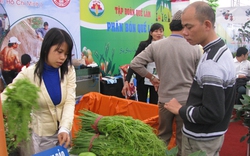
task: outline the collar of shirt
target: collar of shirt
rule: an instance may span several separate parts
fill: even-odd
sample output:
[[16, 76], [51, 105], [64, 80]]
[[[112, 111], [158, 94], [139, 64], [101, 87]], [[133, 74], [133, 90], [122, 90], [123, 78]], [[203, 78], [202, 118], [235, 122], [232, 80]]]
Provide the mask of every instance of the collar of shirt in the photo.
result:
[[169, 36], [176, 37], [185, 38], [183, 36], [176, 34], [172, 34]]

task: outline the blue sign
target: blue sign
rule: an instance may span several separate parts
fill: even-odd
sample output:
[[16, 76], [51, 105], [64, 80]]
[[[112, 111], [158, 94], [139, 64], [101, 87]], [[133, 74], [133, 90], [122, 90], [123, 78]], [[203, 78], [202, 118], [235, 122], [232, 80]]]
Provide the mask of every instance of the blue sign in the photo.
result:
[[44, 151], [33, 155], [34, 156], [69, 156], [68, 150], [62, 146], [57, 146], [55, 147], [54, 147], [50, 149]]

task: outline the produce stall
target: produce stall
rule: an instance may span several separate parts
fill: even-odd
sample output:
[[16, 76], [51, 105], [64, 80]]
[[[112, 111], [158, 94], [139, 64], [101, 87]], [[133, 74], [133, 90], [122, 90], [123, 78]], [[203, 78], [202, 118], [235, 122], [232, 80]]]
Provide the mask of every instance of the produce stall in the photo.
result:
[[76, 99], [77, 99], [83, 95], [89, 92], [100, 92], [100, 81], [99, 74], [100, 72], [99, 67], [93, 67], [88, 68], [76, 68], [76, 85], [77, 83], [76, 92]]
[[[77, 131], [78, 132], [80, 128], [80, 124], [79, 117], [81, 115], [80, 111], [83, 110], [89, 110], [97, 114], [104, 116], [113, 116], [115, 115], [130, 116], [135, 119], [138, 119], [151, 126], [156, 131], [154, 131], [157, 135], [158, 121], [158, 107], [157, 105], [149, 104], [142, 102], [120, 98], [114, 96], [110, 96], [104, 95], [100, 93], [95, 92], [91, 92], [89, 93], [84, 95], [76, 105], [75, 110], [75, 116], [72, 131], [73, 138], [77, 137], [76, 136]], [[173, 136], [168, 147], [169, 149], [175, 146], [175, 132], [174, 130], [173, 135]]]

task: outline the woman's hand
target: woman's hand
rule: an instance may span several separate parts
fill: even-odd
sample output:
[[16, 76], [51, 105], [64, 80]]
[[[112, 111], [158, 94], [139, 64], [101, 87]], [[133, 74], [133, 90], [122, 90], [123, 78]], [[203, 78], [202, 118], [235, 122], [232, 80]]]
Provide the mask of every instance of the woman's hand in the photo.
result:
[[60, 143], [61, 147], [64, 143], [64, 147], [67, 148], [70, 144], [70, 140], [71, 142], [69, 134], [66, 132], [62, 132], [58, 134], [59, 145]]
[[130, 88], [129, 85], [128, 81], [125, 81], [124, 84], [123, 88], [121, 92], [123, 96], [127, 97], [126, 98], [131, 96]]

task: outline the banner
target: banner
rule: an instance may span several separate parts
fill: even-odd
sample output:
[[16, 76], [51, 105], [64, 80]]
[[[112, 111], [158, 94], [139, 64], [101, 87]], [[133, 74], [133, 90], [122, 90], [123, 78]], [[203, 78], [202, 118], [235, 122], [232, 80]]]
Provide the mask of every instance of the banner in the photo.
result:
[[[8, 45], [9, 39], [14, 36], [21, 42], [15, 50], [18, 52], [19, 58], [25, 53], [29, 54], [32, 58], [33, 63], [39, 59], [41, 43], [42, 43], [42, 36], [38, 37], [35, 31], [39, 28], [43, 28], [44, 22], [48, 22], [48, 28], [57, 27], [65, 30], [72, 36], [74, 43], [73, 55], [77, 58], [80, 50], [80, 39], [79, 16], [79, 1], [67, 0], [68, 1], [56, 0], [31, 0], [27, 1], [21, 0], [0, 0], [0, 18], [3, 24], [2, 28], [3, 32], [0, 32], [0, 36], [1, 50]], [[9, 30], [5, 31], [4, 26], [7, 19], [9, 23]], [[6, 13], [7, 18], [3, 17]]]
[[219, 36], [224, 40], [230, 49], [234, 54], [238, 48], [239, 47], [244, 46], [249, 49], [250, 47], [249, 43], [250, 39], [250, 33], [249, 35], [250, 27], [250, 7], [248, 6], [240, 6], [238, 7], [231, 7], [217, 8], [216, 13], [216, 31]]
[[[42, 41], [42, 34], [38, 32], [39, 38], [35, 31], [40, 28], [42, 29], [46, 21], [48, 24], [48, 28], [56, 27], [64, 29], [72, 36], [74, 43], [73, 56], [73, 60], [80, 64], [88, 65], [95, 62], [100, 67], [103, 75], [115, 75], [119, 74], [119, 66], [130, 63], [140, 42], [147, 39], [149, 30], [152, 24], [157, 22], [162, 24], [165, 28], [164, 37], [170, 36], [169, 26], [172, 16], [177, 10], [182, 9], [189, 4], [189, 0], [125, 0], [83, 0], [79, 1], [67, 0], [31, 0], [27, 1], [19, 0], [0, 0], [0, 29], [0, 40], [1, 50], [8, 45], [10, 37], [15, 37], [22, 43], [15, 49], [18, 54], [19, 58], [26, 53], [32, 57], [32, 63], [35, 63], [39, 58], [40, 49]], [[6, 32], [5, 27], [7, 21], [9, 24], [9, 28]], [[7, 17], [4, 17], [5, 13]]]
[[168, 0], [106, 0], [85, 0], [80, 2], [80, 21], [81, 43], [81, 47], [82, 57], [85, 61], [86, 65], [93, 63], [97, 63], [101, 70], [103, 76], [110, 75], [115, 75], [119, 74], [119, 66], [130, 63], [140, 42], [140, 41], [147, 40], [149, 33], [150, 27], [152, 24], [157, 22], [163, 24], [165, 29], [164, 33], [165, 37], [170, 36], [169, 24], [171, 20], [172, 16], [171, 10], [177, 11], [178, 9], [182, 9], [190, 3], [186, 0], [173, 0], [172, 2]]

